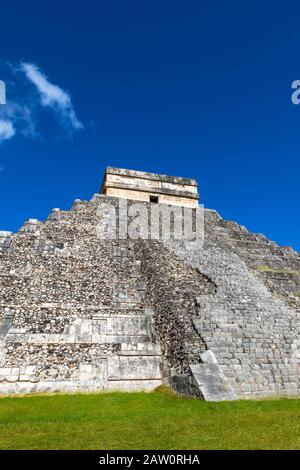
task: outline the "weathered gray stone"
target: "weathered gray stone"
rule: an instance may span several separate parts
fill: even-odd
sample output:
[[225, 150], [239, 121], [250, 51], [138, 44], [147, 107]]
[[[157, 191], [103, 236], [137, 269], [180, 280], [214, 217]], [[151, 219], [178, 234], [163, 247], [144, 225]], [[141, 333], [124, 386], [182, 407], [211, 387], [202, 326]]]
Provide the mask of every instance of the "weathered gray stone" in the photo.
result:
[[233, 400], [237, 399], [237, 395], [235, 393], [233, 389], [228, 383], [219, 365], [215, 362], [208, 361], [207, 363], [201, 364], [191, 365], [190, 368], [194, 379], [204, 399], [208, 401], [216, 401]]
[[[205, 233], [203, 250], [191, 250], [185, 242], [169, 240], [98, 239], [96, 227], [103, 224], [108, 204], [118, 208], [118, 198], [95, 194], [90, 202], [77, 200], [70, 211], [54, 210], [44, 223], [30, 218], [16, 235], [0, 231], [0, 393], [26, 393], [50, 391], [90, 391], [107, 389], [150, 390], [166, 381], [181, 393], [212, 400], [279, 395], [299, 396], [300, 331], [300, 256], [294, 250], [278, 246], [263, 236], [248, 232], [246, 228], [222, 219], [215, 210], [205, 210]], [[115, 221], [108, 219], [108, 230]], [[152, 204], [143, 203], [148, 210]]]

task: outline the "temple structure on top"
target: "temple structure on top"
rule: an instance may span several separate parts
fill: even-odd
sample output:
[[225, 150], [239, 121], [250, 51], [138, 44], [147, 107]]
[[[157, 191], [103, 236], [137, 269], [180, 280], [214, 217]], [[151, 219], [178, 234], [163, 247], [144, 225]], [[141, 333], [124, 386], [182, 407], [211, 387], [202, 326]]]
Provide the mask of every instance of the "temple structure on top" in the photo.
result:
[[198, 191], [198, 185], [195, 179], [180, 177], [176, 177], [140, 171], [116, 168], [111, 167], [107, 167], [105, 173], [101, 189], [101, 193], [110, 196], [148, 202], [159, 203], [189, 207], [197, 207], [199, 198]]

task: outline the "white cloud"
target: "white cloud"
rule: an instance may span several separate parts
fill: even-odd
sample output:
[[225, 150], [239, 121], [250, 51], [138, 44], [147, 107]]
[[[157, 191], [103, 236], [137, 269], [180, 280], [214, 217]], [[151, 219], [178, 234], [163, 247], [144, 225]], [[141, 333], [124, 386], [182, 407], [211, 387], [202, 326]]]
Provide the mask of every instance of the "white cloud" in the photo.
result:
[[62, 125], [69, 130], [78, 130], [83, 129], [83, 124], [79, 121], [73, 108], [70, 96], [67, 92], [58, 86], [51, 83], [45, 75], [35, 64], [29, 63], [21, 63], [21, 69], [25, 74], [27, 78], [36, 88], [39, 93], [41, 105], [43, 106], [52, 108], [57, 114]]
[[14, 127], [18, 128], [18, 131], [25, 136], [34, 138], [38, 137], [38, 133], [36, 130], [35, 119], [33, 115], [34, 105], [18, 104], [12, 101], [0, 107], [0, 118], [4, 121], [10, 121]]
[[0, 119], [0, 143], [5, 140], [8, 140], [12, 138], [15, 134], [15, 129], [13, 123], [9, 120]]
[[[0, 104], [0, 145], [5, 141], [11, 140], [19, 135], [36, 140], [40, 140], [44, 138], [39, 131], [39, 120], [43, 117], [44, 113], [40, 113], [41, 107], [51, 110], [54, 114], [56, 121], [63, 130], [65, 134], [69, 135], [76, 131], [83, 129], [83, 125], [76, 115], [69, 92], [50, 82], [44, 73], [40, 70], [38, 66], [32, 63], [23, 62], [17, 65], [0, 59], [1, 78], [2, 76], [2, 70], [7, 78], [6, 83], [7, 93], [6, 100], [6, 104]], [[0, 172], [4, 169], [0, 165]]]

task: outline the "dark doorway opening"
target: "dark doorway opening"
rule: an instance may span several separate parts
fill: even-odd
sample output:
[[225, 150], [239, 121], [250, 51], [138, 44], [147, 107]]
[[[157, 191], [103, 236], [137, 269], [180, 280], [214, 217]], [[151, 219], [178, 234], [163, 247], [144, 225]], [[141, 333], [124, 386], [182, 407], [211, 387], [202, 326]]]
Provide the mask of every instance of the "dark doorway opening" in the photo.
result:
[[156, 196], [151, 196], [150, 194], [150, 202], [154, 203], [158, 203], [158, 197]]

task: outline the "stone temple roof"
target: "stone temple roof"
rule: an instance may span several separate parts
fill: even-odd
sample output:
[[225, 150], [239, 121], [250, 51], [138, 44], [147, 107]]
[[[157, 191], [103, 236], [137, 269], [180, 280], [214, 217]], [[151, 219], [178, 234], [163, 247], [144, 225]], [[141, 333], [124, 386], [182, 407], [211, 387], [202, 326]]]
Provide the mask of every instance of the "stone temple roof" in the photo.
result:
[[118, 168], [107, 166], [106, 168], [105, 175], [106, 173], [122, 176], [133, 177], [137, 177], [141, 179], [146, 179], [156, 181], [173, 183], [174, 184], [183, 185], [198, 186], [197, 181], [192, 178], [172, 176], [167, 175], [163, 174], [160, 174], [149, 172], [140, 171], [128, 169]]
[[127, 169], [115, 168], [108, 166], [105, 172], [101, 189], [101, 193], [107, 196], [114, 196], [120, 198], [132, 199], [147, 202], [155, 200], [155, 202], [180, 206], [193, 207], [197, 207], [199, 197], [197, 180], [184, 177], [178, 177], [161, 174], [152, 173]]

